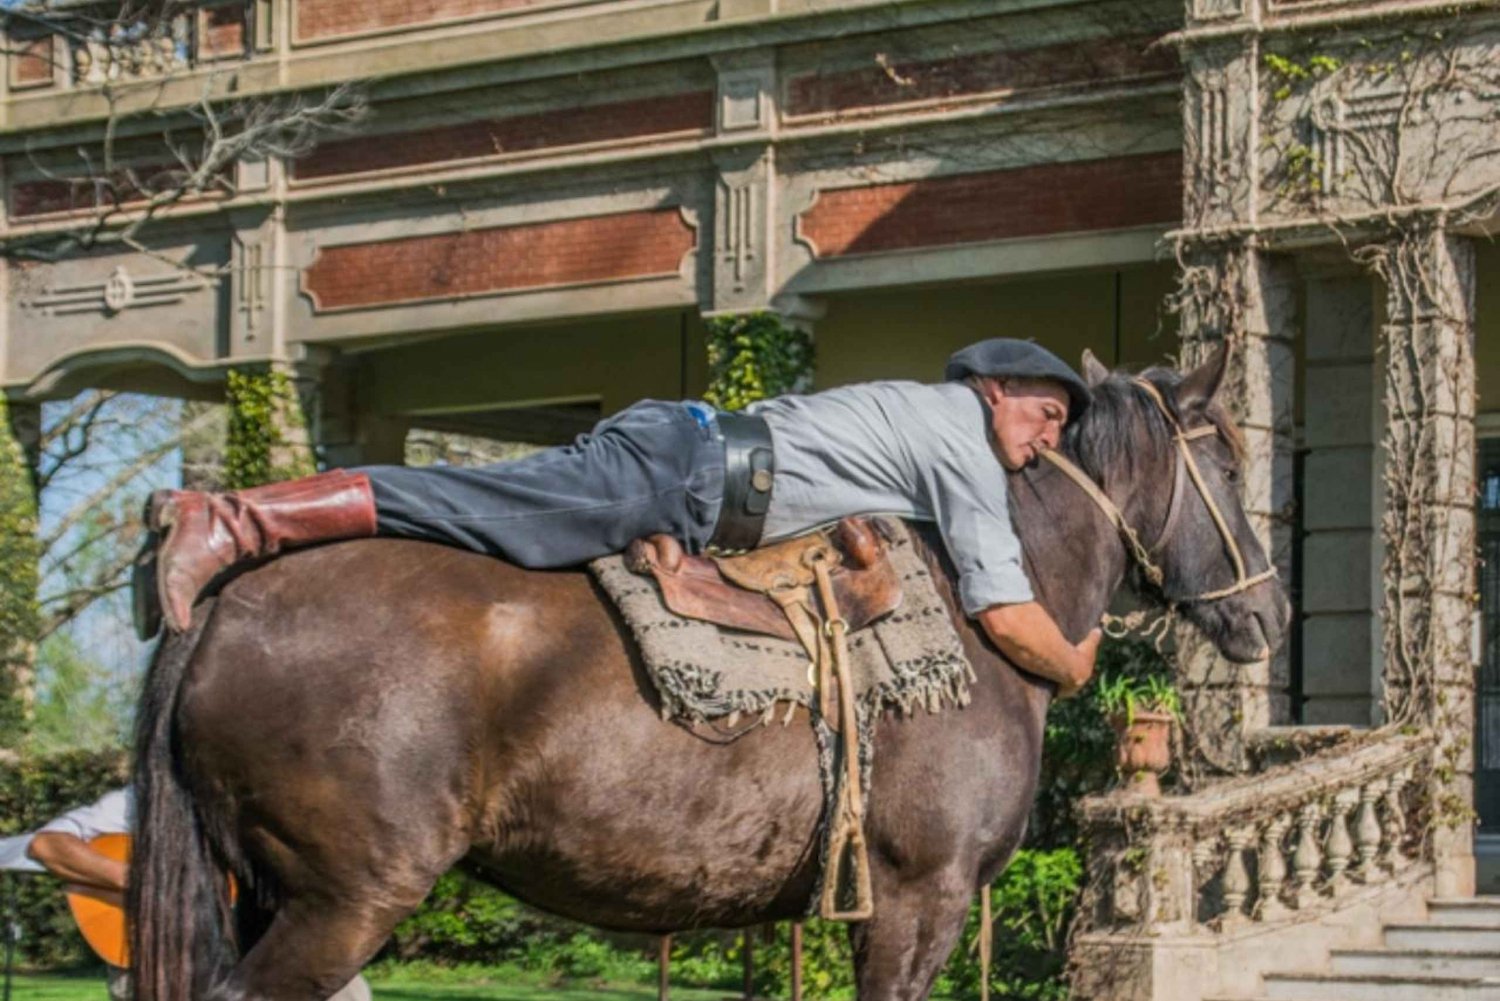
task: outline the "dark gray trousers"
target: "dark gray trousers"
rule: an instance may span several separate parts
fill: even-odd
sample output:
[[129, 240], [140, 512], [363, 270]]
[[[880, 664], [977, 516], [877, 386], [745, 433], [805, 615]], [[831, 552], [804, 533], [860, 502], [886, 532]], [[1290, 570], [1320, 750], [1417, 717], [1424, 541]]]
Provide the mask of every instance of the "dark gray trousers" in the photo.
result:
[[624, 550], [631, 540], [654, 533], [672, 534], [696, 553], [711, 539], [722, 499], [724, 479], [723, 447], [701, 405], [647, 400], [606, 419], [571, 444], [548, 449], [522, 459], [481, 467], [366, 467], [375, 498], [379, 534], [441, 542], [500, 557], [523, 567], [540, 568], [567, 566]]

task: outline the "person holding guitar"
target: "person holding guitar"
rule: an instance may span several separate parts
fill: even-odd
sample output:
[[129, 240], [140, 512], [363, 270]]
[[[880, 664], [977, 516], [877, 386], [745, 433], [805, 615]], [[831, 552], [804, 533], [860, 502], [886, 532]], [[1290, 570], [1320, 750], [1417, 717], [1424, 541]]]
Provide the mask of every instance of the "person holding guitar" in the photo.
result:
[[[106, 962], [108, 991], [111, 1001], [127, 1001], [131, 995], [125, 950], [123, 908], [128, 869], [128, 839], [134, 812], [130, 789], [115, 789], [92, 803], [55, 817], [32, 835], [25, 854], [69, 885], [69, 902], [86, 938]], [[110, 919], [117, 914], [117, 927]]]
[[[134, 803], [130, 788], [112, 790], [94, 802], [58, 816], [30, 835], [24, 853], [29, 859], [67, 883], [68, 903], [87, 942], [106, 963], [108, 991], [111, 1001], [130, 1001], [130, 991], [124, 913], [124, 896], [128, 878], [130, 834], [134, 818]], [[371, 1001], [370, 989], [362, 976], [357, 976], [328, 1001]]]

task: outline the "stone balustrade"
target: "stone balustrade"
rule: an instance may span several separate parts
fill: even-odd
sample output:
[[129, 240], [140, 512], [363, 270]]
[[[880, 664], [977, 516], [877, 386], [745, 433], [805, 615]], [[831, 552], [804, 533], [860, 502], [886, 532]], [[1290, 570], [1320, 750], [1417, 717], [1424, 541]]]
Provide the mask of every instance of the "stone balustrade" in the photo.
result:
[[1306, 921], [1308, 912], [1335, 909], [1363, 888], [1376, 888], [1397, 878], [1421, 860], [1423, 836], [1414, 818], [1422, 814], [1421, 793], [1432, 746], [1429, 738], [1378, 732], [1262, 773], [1229, 780], [1190, 795], [1149, 799], [1123, 791], [1086, 799], [1080, 807], [1091, 850], [1089, 894], [1084, 918], [1091, 933], [1210, 934], [1254, 924]]

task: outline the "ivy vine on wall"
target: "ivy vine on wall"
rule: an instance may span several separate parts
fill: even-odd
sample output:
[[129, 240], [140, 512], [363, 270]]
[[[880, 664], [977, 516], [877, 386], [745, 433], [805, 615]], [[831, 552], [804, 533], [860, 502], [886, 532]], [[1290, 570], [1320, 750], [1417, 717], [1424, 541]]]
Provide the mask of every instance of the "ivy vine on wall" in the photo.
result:
[[787, 324], [776, 313], [756, 312], [747, 314], [713, 317], [708, 320], [709, 387], [704, 396], [706, 401], [724, 410], [738, 410], [758, 400], [788, 392], [805, 391], [811, 387], [815, 356], [812, 336], [806, 331]]
[[227, 376], [226, 402], [229, 413], [224, 475], [226, 489], [241, 489], [311, 474], [316, 471], [310, 451], [294, 439], [306, 426], [293, 380], [283, 371], [273, 369], [264, 371], [230, 371]]
[[38, 629], [37, 599], [39, 548], [36, 529], [36, 500], [28, 464], [19, 443], [10, 432], [10, 419], [4, 398], [0, 396], [0, 747], [14, 747], [24, 732], [26, 716], [25, 699], [32, 667], [33, 641]]

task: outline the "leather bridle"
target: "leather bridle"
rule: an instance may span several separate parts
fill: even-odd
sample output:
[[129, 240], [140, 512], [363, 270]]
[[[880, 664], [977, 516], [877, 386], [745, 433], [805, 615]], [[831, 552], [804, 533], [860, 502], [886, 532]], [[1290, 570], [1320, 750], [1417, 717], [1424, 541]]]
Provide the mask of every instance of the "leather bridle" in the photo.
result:
[[[1278, 575], [1274, 564], [1260, 574], [1248, 575], [1242, 552], [1222, 512], [1209, 491], [1190, 447], [1190, 442], [1219, 435], [1218, 429], [1212, 423], [1184, 430], [1155, 386], [1146, 380], [1137, 378], [1131, 381], [1148, 395], [1170, 428], [1177, 454], [1171, 498], [1166, 519], [1154, 545], [1147, 547], [1116, 505], [1084, 471], [1056, 450], [1044, 449], [1039, 453], [1081, 487], [1116, 528], [1130, 553], [1148, 580], [1161, 591], [1168, 606], [1215, 601], [1239, 594]], [[1192, 483], [1210, 513], [1232, 561], [1236, 578], [1233, 584], [1224, 588], [1195, 595], [1174, 597], [1165, 593], [1163, 570], [1152, 557], [1165, 546], [1175, 529], [1182, 506], [1185, 480]]]

